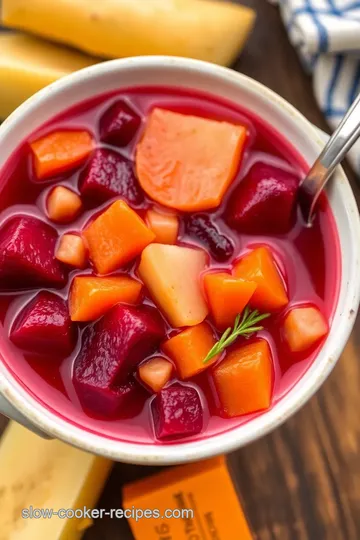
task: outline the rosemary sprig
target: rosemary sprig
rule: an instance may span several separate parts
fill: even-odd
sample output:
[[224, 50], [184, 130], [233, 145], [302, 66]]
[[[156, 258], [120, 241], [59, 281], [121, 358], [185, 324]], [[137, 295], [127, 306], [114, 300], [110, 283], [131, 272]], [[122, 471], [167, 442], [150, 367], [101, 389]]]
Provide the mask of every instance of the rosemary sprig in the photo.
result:
[[251, 311], [249, 307], [247, 306], [244, 311], [242, 317], [239, 313], [235, 320], [233, 329], [230, 327], [225, 330], [220, 339], [211, 349], [203, 361], [203, 363], [206, 363], [221, 352], [235, 341], [240, 336], [248, 337], [252, 334], [263, 329], [263, 326], [256, 326], [259, 322], [270, 316], [270, 313], [260, 314], [258, 310]]

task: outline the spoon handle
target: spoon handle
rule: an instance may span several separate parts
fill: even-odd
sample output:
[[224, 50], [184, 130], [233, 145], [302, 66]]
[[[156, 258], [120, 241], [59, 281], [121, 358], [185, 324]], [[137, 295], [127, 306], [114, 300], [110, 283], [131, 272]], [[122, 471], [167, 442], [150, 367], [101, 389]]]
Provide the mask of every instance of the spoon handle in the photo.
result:
[[353, 103], [315, 162], [300, 186], [299, 193], [299, 202], [305, 221], [310, 225], [317, 200], [320, 194], [333, 172], [335, 168], [343, 159], [360, 135], [360, 93]]

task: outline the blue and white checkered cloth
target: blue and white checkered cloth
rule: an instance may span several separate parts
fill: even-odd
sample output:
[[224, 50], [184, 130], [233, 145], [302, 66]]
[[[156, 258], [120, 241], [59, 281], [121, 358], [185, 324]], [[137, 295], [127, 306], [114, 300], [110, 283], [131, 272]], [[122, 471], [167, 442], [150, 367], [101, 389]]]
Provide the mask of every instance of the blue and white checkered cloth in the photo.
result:
[[[357, 95], [360, 91], [360, 0], [279, 0], [280, 10], [289, 34], [290, 39], [297, 49], [306, 68], [313, 73], [313, 85], [316, 98], [330, 126], [335, 128]], [[349, 158], [356, 170], [360, 174], [360, 139], [349, 154]]]

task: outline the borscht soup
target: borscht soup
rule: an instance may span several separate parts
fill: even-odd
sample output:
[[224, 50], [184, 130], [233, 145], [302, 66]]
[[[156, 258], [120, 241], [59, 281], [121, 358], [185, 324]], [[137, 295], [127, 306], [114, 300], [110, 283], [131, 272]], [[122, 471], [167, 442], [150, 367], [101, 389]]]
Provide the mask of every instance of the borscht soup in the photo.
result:
[[301, 378], [312, 363], [327, 337], [336, 305], [341, 272], [337, 231], [326, 195], [321, 196], [314, 223], [307, 228], [297, 205], [297, 190], [308, 166], [276, 129], [239, 106], [202, 93], [171, 88], [146, 87], [119, 91], [82, 102], [47, 122], [20, 145], [0, 172], [0, 277], [1, 353], [6, 366], [27, 391], [49, 410], [83, 429], [119, 440], [150, 444], [171, 444], [204, 438], [229, 430], [271, 409]]

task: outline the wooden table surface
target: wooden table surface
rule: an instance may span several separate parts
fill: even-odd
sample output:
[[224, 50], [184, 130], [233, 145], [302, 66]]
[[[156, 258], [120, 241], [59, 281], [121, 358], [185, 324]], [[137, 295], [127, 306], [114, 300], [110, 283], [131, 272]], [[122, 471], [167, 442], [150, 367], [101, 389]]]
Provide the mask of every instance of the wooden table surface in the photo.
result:
[[[318, 393], [307, 405], [283, 426], [264, 438], [232, 454], [232, 460], [236, 468], [237, 481], [245, 511], [254, 532], [254, 538], [261, 540], [359, 540], [360, 535], [360, 417], [358, 408], [360, 403], [360, 365], [358, 357], [360, 350], [360, 320], [358, 320], [350, 340], [334, 371]], [[258, 17], [255, 29], [243, 53], [234, 68], [258, 80], [284, 97], [316, 125], [326, 130], [327, 126], [314, 100], [310, 78], [305, 75], [295, 52], [289, 43], [276, 8], [263, 0], [247, 0], [243, 2], [257, 10]], [[116, 464], [99, 503], [100, 508], [115, 508], [121, 506], [121, 487], [123, 483], [154, 473], [155, 468]], [[104, 519], [96, 521], [94, 526], [85, 533], [84, 540], [129, 540], [133, 538], [126, 520]], [[359, 193], [355, 185], [356, 196], [359, 200]], [[348, 171], [350, 179], [354, 180], [353, 175]], [[227, 540], [242, 540], [235, 537]], [[0, 425], [5, 425], [5, 418]]]

